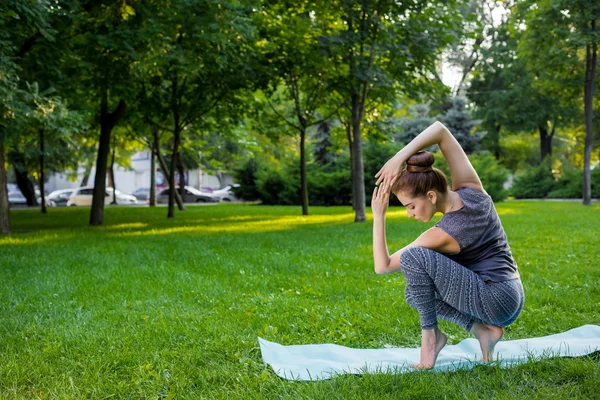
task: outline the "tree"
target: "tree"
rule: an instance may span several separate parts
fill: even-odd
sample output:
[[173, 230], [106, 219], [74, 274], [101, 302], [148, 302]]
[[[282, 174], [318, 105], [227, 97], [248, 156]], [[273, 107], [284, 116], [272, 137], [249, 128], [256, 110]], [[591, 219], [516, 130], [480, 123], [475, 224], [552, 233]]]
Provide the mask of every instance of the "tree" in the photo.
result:
[[452, 99], [452, 106], [444, 115], [439, 117], [439, 120], [449, 129], [460, 144], [464, 151], [468, 154], [475, 152], [479, 149], [479, 142], [481, 138], [481, 135], [477, 133], [473, 133], [474, 128], [479, 125], [479, 121], [473, 119], [470, 111], [466, 107], [466, 98], [457, 97]]
[[359, 2], [347, 0], [330, 1], [315, 13], [317, 18], [333, 19], [330, 33], [320, 38], [329, 58], [334, 62], [337, 72], [330, 84], [343, 100], [348, 117], [347, 124], [351, 141], [353, 193], [353, 201], [356, 222], [366, 221], [364, 171], [361, 127], [366, 112], [378, 102], [391, 102], [400, 91], [414, 94], [418, 91], [431, 91], [434, 86], [430, 82], [435, 75], [435, 59], [440, 50], [455, 38], [452, 33], [458, 31], [458, 15], [454, 2], [399, 2], [383, 0], [366, 0]]
[[9, 206], [7, 190], [6, 167], [6, 152], [19, 132], [18, 127], [25, 122], [27, 114], [30, 110], [25, 100], [26, 91], [21, 87], [19, 75], [21, 71], [19, 64], [23, 56], [27, 54], [38, 39], [44, 37], [51, 40], [54, 33], [50, 23], [48, 9], [49, 2], [42, 0], [34, 2], [22, 2], [18, 0], [5, 0], [0, 13], [0, 100], [0, 153], [0, 234], [10, 234], [9, 213]]
[[542, 87], [543, 73], [548, 75], [549, 71], [532, 71], [528, 63], [541, 57], [537, 49], [532, 53], [528, 52], [518, 38], [521, 34], [513, 27], [518, 24], [515, 18], [509, 18], [491, 32], [490, 46], [481, 50], [482, 60], [475, 69], [469, 90], [469, 97], [476, 105], [476, 114], [482, 121], [484, 134], [483, 143], [499, 160], [501, 156], [500, 135], [502, 130], [509, 132], [539, 132], [540, 142], [540, 161], [552, 153], [552, 143], [557, 127], [566, 126], [573, 117], [576, 109], [572, 102], [567, 101], [563, 85], [559, 85]]
[[397, 126], [396, 134], [394, 136], [394, 140], [407, 144], [433, 123], [436, 120], [430, 116], [430, 108], [428, 104], [420, 103], [408, 107], [408, 116], [398, 118], [392, 117], [392, 121], [392, 126]]
[[[21, 134], [18, 139], [12, 142], [15, 149], [20, 147], [24, 150], [17, 153], [22, 157], [22, 166], [31, 171], [36, 171], [37, 179], [40, 190], [42, 202], [42, 212], [46, 213], [44, 186], [44, 174], [46, 170], [54, 172], [62, 171], [68, 167], [77, 168], [66, 155], [73, 152], [69, 150], [77, 145], [76, 140], [77, 134], [86, 128], [82, 114], [70, 110], [62, 98], [53, 95], [52, 91], [40, 92], [37, 83], [28, 86], [24, 100], [30, 110], [25, 121], [19, 130]], [[26, 185], [31, 185], [31, 181], [27, 178], [27, 174], [20, 178], [26, 180]]]
[[[546, 0], [542, 1], [525, 1], [520, 5], [518, 17], [526, 27], [523, 33], [523, 47], [530, 54], [529, 67], [538, 73], [541, 88], [547, 92], [554, 90], [557, 84], [562, 84], [562, 90], [568, 90], [569, 100], [574, 103], [577, 96], [584, 99], [584, 121], [586, 129], [584, 152], [583, 193], [583, 205], [591, 205], [591, 179], [590, 168], [593, 143], [593, 108], [599, 35], [597, 21], [600, 17], [600, 3], [582, 0]], [[533, 57], [534, 52], [547, 55], [544, 57]]]
[[333, 122], [323, 121], [317, 125], [316, 129], [312, 137], [313, 139], [313, 150], [315, 162], [316, 162], [320, 165], [325, 165], [333, 163], [336, 158], [336, 154], [332, 150], [333, 145], [331, 135]]
[[97, 151], [94, 190], [90, 215], [90, 225], [102, 225], [104, 214], [104, 197], [112, 131], [123, 118], [126, 111], [126, 101], [130, 94], [128, 86], [133, 61], [138, 57], [138, 51], [142, 48], [146, 37], [139, 28], [145, 17], [141, 10], [147, 10], [144, 6], [130, 1], [112, 0], [100, 3], [92, 1], [71, 3], [67, 13], [72, 16], [65, 34], [69, 39], [69, 51], [64, 55], [62, 69], [72, 79], [73, 95], [84, 96], [96, 109], [100, 132]]
[[[307, 129], [324, 121], [317, 111], [330, 95], [327, 85], [327, 81], [333, 67], [320, 47], [317, 38], [325, 32], [328, 27], [324, 19], [310, 16], [318, 7], [318, 2], [309, 1], [296, 4], [292, 6], [286, 1], [265, 3], [259, 25], [263, 41], [259, 49], [264, 49], [263, 58], [272, 71], [269, 75], [273, 78], [267, 99], [277, 90], [280, 84], [285, 85], [287, 97], [291, 102], [292, 117], [282, 113], [269, 101], [270, 108], [300, 136], [300, 195], [303, 215], [308, 215], [309, 198], [306, 171], [306, 147]], [[323, 118], [326, 120], [334, 113]]]
[[203, 120], [221, 104], [237, 102], [236, 91], [251, 85], [254, 73], [248, 58], [253, 33], [249, 23], [249, 10], [241, 5], [223, 3], [215, 0], [178, 0], [170, 3], [170, 7], [149, 16], [147, 24], [153, 38], [152, 48], [143, 61], [147, 74], [146, 101], [156, 101], [152, 109], [161, 111], [147, 118], [150, 124], [164, 131], [171, 131], [173, 135], [169, 172], [170, 195], [168, 213], [169, 218], [174, 217], [175, 172], [179, 165], [181, 138], [195, 126], [201, 126]]

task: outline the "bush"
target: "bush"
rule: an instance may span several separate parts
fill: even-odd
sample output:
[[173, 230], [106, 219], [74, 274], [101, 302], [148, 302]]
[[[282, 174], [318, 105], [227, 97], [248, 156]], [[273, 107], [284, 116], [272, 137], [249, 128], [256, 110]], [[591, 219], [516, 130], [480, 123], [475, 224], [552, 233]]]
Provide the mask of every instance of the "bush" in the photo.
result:
[[552, 190], [547, 195], [548, 198], [581, 198], [583, 194], [583, 171], [568, 166], [564, 169], [563, 174], [555, 183]]
[[270, 168], [264, 168], [258, 171], [256, 175], [256, 184], [259, 194], [260, 199], [264, 205], [292, 205], [301, 204], [300, 195], [300, 178], [299, 165], [295, 169], [293, 163], [298, 163], [296, 159], [286, 165], [282, 169]]
[[241, 186], [233, 188], [236, 197], [250, 201], [260, 200], [260, 194], [256, 184], [256, 174], [261, 167], [259, 161], [254, 158], [252, 158], [245, 161], [233, 171], [234, 179]]
[[543, 162], [536, 166], [531, 168], [515, 178], [511, 191], [512, 195], [519, 199], [524, 198], [544, 198], [553, 190], [555, 183], [551, 168], [551, 157], [546, 157]]
[[[557, 180], [553, 189], [548, 195], [549, 198], [583, 198], [583, 171], [572, 167], [566, 167], [562, 176]], [[591, 194], [592, 198], [600, 198], [600, 168], [597, 167], [591, 170], [591, 186], [592, 192]]]
[[351, 203], [352, 191], [352, 186], [349, 164], [343, 168], [339, 168], [329, 171], [312, 164], [308, 174], [308, 179], [309, 201], [311, 205], [320, 206], [326, 206], [347, 205]]
[[521, 135], [501, 135], [500, 140], [501, 163], [512, 172], [515, 172], [527, 169], [539, 162], [539, 139], [532, 135]]
[[[391, 158], [402, 149], [403, 145], [396, 142], [386, 143], [378, 143], [374, 141], [367, 141], [363, 149], [364, 176], [366, 200], [366, 204], [370, 205], [373, 192], [376, 180], [375, 175], [383, 166]], [[401, 204], [395, 196], [390, 196], [390, 205], [399, 205]]]
[[470, 155], [469, 158], [474, 168], [477, 172], [479, 176], [483, 186], [486, 191], [492, 198], [494, 202], [505, 200], [508, 194], [504, 188], [504, 184], [508, 178], [509, 172], [505, 167], [498, 163], [494, 156], [487, 152], [484, 152]]
[[[482, 152], [469, 155], [468, 157], [477, 173], [482, 183], [483, 187], [495, 202], [505, 200], [508, 194], [504, 188], [504, 184], [508, 178], [509, 172], [506, 168], [499, 163], [491, 153], [487, 152]], [[450, 187], [452, 186], [451, 174], [446, 160], [441, 152], [434, 153], [436, 161], [433, 166], [445, 173]]]
[[600, 198], [600, 166], [597, 167], [591, 171], [591, 175], [592, 197], [595, 198]]

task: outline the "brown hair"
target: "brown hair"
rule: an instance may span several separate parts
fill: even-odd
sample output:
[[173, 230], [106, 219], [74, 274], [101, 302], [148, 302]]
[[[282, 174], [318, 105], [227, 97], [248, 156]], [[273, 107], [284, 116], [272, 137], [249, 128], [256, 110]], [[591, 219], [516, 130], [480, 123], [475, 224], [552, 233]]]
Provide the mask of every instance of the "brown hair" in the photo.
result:
[[446, 194], [448, 189], [448, 183], [445, 174], [439, 169], [432, 167], [435, 161], [433, 154], [426, 151], [419, 151], [407, 159], [407, 166], [401, 172], [399, 176], [392, 186], [392, 192], [397, 193], [401, 191], [408, 193], [413, 197], [418, 197], [425, 196], [428, 191], [435, 190], [441, 194]]

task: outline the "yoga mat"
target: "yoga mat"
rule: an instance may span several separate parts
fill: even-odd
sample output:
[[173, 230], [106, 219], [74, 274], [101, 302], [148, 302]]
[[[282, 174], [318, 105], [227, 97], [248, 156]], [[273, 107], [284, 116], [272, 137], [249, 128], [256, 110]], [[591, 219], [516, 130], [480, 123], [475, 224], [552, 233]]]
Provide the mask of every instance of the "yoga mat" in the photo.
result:
[[[290, 380], [316, 380], [329, 379], [338, 374], [358, 374], [388, 372], [399, 373], [414, 371], [409, 365], [419, 363], [420, 348], [355, 349], [333, 344], [317, 344], [284, 346], [274, 342], [270, 342], [258, 337], [263, 360], [270, 365], [278, 376]], [[585, 325], [565, 332], [542, 337], [514, 340], [500, 341], [495, 347], [495, 360], [502, 367], [508, 367], [534, 359], [553, 356], [581, 356], [600, 350], [600, 326], [592, 325]], [[444, 371], [460, 369], [470, 369], [479, 364], [486, 364], [479, 361], [482, 356], [478, 341], [473, 338], [468, 338], [455, 345], [446, 345], [440, 353], [432, 371]]]

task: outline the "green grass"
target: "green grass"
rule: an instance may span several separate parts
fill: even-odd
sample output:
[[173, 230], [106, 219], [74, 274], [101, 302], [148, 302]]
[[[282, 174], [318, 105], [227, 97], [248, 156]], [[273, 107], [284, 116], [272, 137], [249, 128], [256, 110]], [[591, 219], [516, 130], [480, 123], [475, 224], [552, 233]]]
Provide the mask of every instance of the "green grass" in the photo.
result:
[[[484, 365], [469, 371], [344, 376], [321, 382], [290, 382], [280, 379], [261, 360], [257, 336], [284, 344], [333, 343], [362, 348], [379, 348], [385, 345], [418, 347], [421, 343], [418, 316], [403, 299], [404, 282], [401, 274], [378, 276], [373, 273], [371, 247], [371, 223], [355, 224], [351, 208], [311, 208], [311, 216], [299, 217], [299, 207], [266, 207], [250, 205], [195, 206], [167, 221], [165, 208], [106, 208], [104, 227], [88, 227], [89, 209], [53, 209], [45, 216], [34, 210], [11, 211], [12, 236], [0, 237], [0, 398], [134, 398], [324, 398], [475, 398], [597, 398], [600, 369], [598, 355], [570, 359], [557, 357], [506, 369]], [[588, 209], [576, 203], [508, 202], [496, 204], [525, 284], [526, 302], [520, 318], [506, 330], [505, 340], [557, 333], [586, 324], [600, 324], [600, 204]], [[388, 240], [391, 251], [405, 245], [430, 225], [408, 220], [402, 207], [389, 211]], [[451, 344], [469, 336], [459, 328], [441, 321]]]

